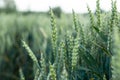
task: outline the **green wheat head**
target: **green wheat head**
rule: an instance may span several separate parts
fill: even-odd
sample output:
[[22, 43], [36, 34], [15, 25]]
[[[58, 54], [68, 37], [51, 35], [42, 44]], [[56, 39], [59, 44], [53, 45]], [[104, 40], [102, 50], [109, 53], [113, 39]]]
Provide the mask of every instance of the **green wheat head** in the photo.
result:
[[41, 53], [41, 57], [40, 61], [41, 67], [40, 75], [39, 76], [40, 80], [46, 80], [47, 79], [46, 66], [45, 62], [46, 64], [45, 59], [45, 58], [43, 53]]
[[55, 66], [50, 64], [50, 71], [48, 75], [47, 80], [56, 80], [56, 71], [54, 67]]
[[[23, 45], [27, 51], [30, 58], [34, 61], [37, 66], [38, 67], [35, 75], [34, 80], [80, 80], [102, 80], [106, 78], [106, 80], [109, 79], [107, 80], [111, 79], [111, 70], [112, 72], [111, 65], [111, 56], [109, 56], [105, 53], [110, 53], [110, 51], [112, 44], [113, 34], [114, 36], [114, 45], [117, 47], [116, 50], [116, 55], [114, 56], [119, 56], [119, 46], [117, 46], [115, 45], [119, 44], [119, 32], [117, 27], [114, 32], [113, 28], [117, 26], [118, 26], [118, 15], [117, 11], [116, 2], [112, 2], [112, 12], [110, 18], [109, 23], [103, 24], [101, 18], [102, 20], [102, 15], [100, 7], [100, 0], [97, 0], [97, 6], [96, 4], [97, 9], [96, 12], [96, 16], [93, 15], [88, 5], [87, 7], [90, 20], [90, 27], [88, 24], [88, 32], [85, 31], [83, 27], [78, 20], [74, 11], [73, 10], [72, 16], [73, 14], [73, 21], [75, 30], [71, 31], [71, 33], [69, 33], [65, 34], [65, 37], [57, 41], [57, 37], [60, 37], [56, 34], [58, 33], [57, 30], [56, 23], [52, 9], [50, 7], [51, 25], [52, 31], [51, 36], [52, 34], [51, 40], [52, 44], [52, 51], [49, 53], [52, 53], [54, 58], [52, 59], [54, 59], [53, 64], [50, 59], [49, 61], [50, 63], [48, 67], [49, 67], [48, 72], [46, 70], [46, 55], [42, 53], [41, 52], [41, 57], [40, 61], [38, 61], [35, 55], [24, 41], [22, 41]], [[119, 60], [118, 57], [113, 57], [113, 61], [112, 63], [114, 67], [114, 68], [119, 67], [120, 67], [118, 64], [119, 63], [115, 64], [115, 60]], [[115, 75], [119, 75], [119, 74], [115, 68], [113, 71], [113, 75], [116, 77]], [[104, 31], [105, 29], [109, 29], [107, 36]], [[95, 18], [97, 18], [97, 21], [95, 21]], [[78, 35], [74, 35], [75, 32]], [[116, 31], [117, 29], [117, 33]]]
[[22, 41], [23, 45], [24, 48], [25, 46], [25, 48], [28, 53], [28, 54], [30, 57], [35, 63], [40, 70], [40, 67], [38, 61], [36, 57], [32, 51], [29, 47], [25, 42], [26, 41]]
[[78, 27], [76, 15], [74, 11], [75, 10], [72, 10], [73, 18], [74, 25], [76, 33], [77, 31], [78, 33]]
[[120, 59], [119, 57], [120, 55], [120, 46], [117, 44], [120, 44], [120, 34], [119, 36], [120, 33], [118, 28], [116, 26], [114, 29], [114, 48], [115, 46], [114, 51], [115, 53], [112, 58], [112, 64], [113, 72], [112, 70], [113, 75], [112, 76], [113, 80], [115, 80], [120, 79], [120, 75], [119, 77], [120, 73], [119, 74], [120, 67], [119, 63]]
[[20, 80], [25, 80], [25, 79], [22, 69], [20, 67], [19, 72], [20, 76]]
[[54, 14], [51, 8], [50, 7], [50, 11], [51, 21], [52, 33], [52, 45], [54, 57], [55, 57], [56, 53], [57, 43], [57, 33], [56, 22], [54, 16]]
[[96, 7], [97, 7], [96, 11], [97, 21], [97, 25], [99, 28], [100, 30], [101, 26], [101, 15], [100, 4], [100, 0], [97, 0], [96, 5], [97, 3]]
[[78, 55], [79, 47], [79, 38], [77, 37], [74, 41], [74, 45], [72, 55], [72, 69], [73, 69], [77, 66], [78, 62], [78, 57], [79, 59]]

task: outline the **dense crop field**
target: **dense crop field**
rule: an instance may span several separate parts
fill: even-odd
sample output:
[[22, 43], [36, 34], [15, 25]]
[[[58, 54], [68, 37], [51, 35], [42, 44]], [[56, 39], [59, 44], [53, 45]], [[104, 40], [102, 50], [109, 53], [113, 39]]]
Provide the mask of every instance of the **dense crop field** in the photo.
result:
[[97, 2], [96, 9], [97, 7], [96, 13], [93, 14], [88, 5], [88, 14], [76, 14], [73, 9], [73, 14], [68, 14], [62, 13], [62, 14], [61, 18], [57, 18], [54, 14], [51, 8], [50, 11], [50, 15], [46, 14], [34, 14], [24, 15], [19, 13], [7, 14], [1, 13], [0, 16], [0, 80], [119, 80], [120, 78], [120, 63], [119, 65], [120, 48], [119, 43], [120, 45], [120, 22], [119, 24], [120, 19], [120, 15], [117, 10], [116, 3], [117, 2], [112, 2], [112, 7], [110, 12], [107, 12], [101, 13], [100, 5], [98, 0]]

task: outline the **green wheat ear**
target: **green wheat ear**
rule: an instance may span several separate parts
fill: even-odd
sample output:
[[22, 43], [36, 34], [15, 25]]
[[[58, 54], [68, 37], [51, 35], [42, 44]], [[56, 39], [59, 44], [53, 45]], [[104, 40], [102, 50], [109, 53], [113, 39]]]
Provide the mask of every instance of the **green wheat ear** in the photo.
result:
[[111, 18], [109, 22], [109, 27], [108, 25], [109, 30], [108, 35], [107, 48], [109, 50], [111, 46], [111, 44], [113, 40], [112, 41], [113, 32], [113, 28], [118, 25], [118, 18], [117, 13], [116, 0], [114, 3], [113, 0], [111, 4], [112, 6], [112, 11]]
[[54, 65], [50, 64], [50, 71], [47, 77], [47, 80], [56, 80], [56, 72], [54, 64], [52, 64]]
[[95, 27], [94, 18], [92, 13], [88, 5], [87, 4], [87, 8], [90, 16], [90, 24], [91, 24], [90, 28], [93, 34], [93, 28]]
[[54, 14], [51, 8], [50, 9], [51, 22], [52, 32], [52, 42], [53, 54], [55, 58], [56, 54], [56, 49], [57, 45], [56, 47], [57, 43], [57, 33], [56, 22], [54, 16]]
[[61, 80], [68, 80], [68, 73], [65, 66], [65, 62], [63, 68], [61, 75]]
[[120, 71], [119, 73], [120, 69], [120, 64], [119, 66], [120, 58], [120, 44], [119, 46], [120, 42], [120, 33], [118, 27], [114, 27], [114, 37], [113, 35], [114, 41], [114, 47], [116, 47], [112, 50], [114, 50], [115, 54], [113, 54], [112, 61], [112, 69], [113, 67], [112, 74], [113, 80], [119, 80], [120, 78], [119, 74], [120, 76]]
[[41, 52], [41, 57], [40, 62], [41, 66], [40, 79], [41, 80], [46, 80], [47, 78], [46, 67], [44, 54], [42, 53]]
[[97, 25], [101, 31], [100, 27], [101, 29], [101, 13], [100, 4], [100, 0], [97, 0], [96, 3], [97, 4], [96, 7], [97, 7], [96, 11], [97, 21]]
[[76, 15], [74, 11], [75, 10], [72, 10], [73, 20], [76, 33], [77, 31], [78, 33], [78, 28]]
[[22, 69], [20, 68], [19, 70], [20, 80], [25, 80], [25, 79]]
[[78, 56], [79, 46], [79, 38], [78, 37], [74, 39], [74, 45], [72, 55], [72, 69], [76, 68], [78, 60]]
[[30, 57], [35, 63], [40, 70], [40, 67], [38, 61], [36, 57], [32, 51], [29, 47], [25, 42], [25, 41], [22, 40], [23, 47], [27, 50], [28, 54]]
[[35, 73], [35, 75], [34, 80], [39, 80], [40, 72], [40, 70], [38, 68]]

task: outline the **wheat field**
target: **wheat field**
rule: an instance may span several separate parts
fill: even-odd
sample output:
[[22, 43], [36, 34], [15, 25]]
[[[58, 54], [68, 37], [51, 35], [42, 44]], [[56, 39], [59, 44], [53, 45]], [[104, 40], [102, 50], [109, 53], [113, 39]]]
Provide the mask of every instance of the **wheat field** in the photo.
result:
[[88, 13], [86, 14], [76, 14], [74, 10], [72, 10], [72, 14], [62, 14], [61, 18], [57, 18], [54, 13], [52, 8], [50, 8], [49, 13], [49, 15], [42, 14], [38, 15], [30, 15], [12, 14], [8, 15], [4, 14], [0, 14], [0, 29], [0, 45], [1, 43], [0, 50], [0, 79], [3, 80], [119, 80], [120, 78], [120, 66], [119, 62], [120, 58], [119, 59], [120, 53], [120, 45], [119, 47], [120, 41], [120, 22], [119, 24], [120, 19], [120, 15], [117, 9], [116, 5], [116, 1], [111, 1], [111, 11], [107, 12], [102, 12], [100, 6], [99, 0], [97, 0], [96, 5], [96, 12], [92, 14], [91, 8], [90, 10], [89, 5], [87, 5]]

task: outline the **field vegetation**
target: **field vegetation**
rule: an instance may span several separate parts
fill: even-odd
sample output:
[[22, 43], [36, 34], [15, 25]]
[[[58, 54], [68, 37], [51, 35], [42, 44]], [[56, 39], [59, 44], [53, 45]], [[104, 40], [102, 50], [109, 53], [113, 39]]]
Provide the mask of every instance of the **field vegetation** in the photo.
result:
[[120, 15], [117, 9], [116, 5], [116, 1], [112, 1], [111, 3], [112, 7], [111, 6], [111, 11], [107, 12], [103, 12], [100, 7], [99, 0], [97, 0], [96, 11], [95, 13], [92, 13], [89, 7], [89, 5], [87, 6], [88, 12], [89, 13], [83, 14], [76, 14], [74, 10], [72, 10], [72, 14], [67, 14], [63, 12], [62, 12], [60, 8], [58, 10], [58, 7], [54, 9], [50, 8], [49, 13], [36, 13], [38, 14], [32, 13], [11, 13], [9, 14], [5, 13], [1, 13], [0, 16], [0, 79], [3, 80], [119, 80], [120, 78], [120, 63], [119, 65], [120, 48], [119, 43], [120, 45], [120, 22], [119, 24], [120, 19]]

